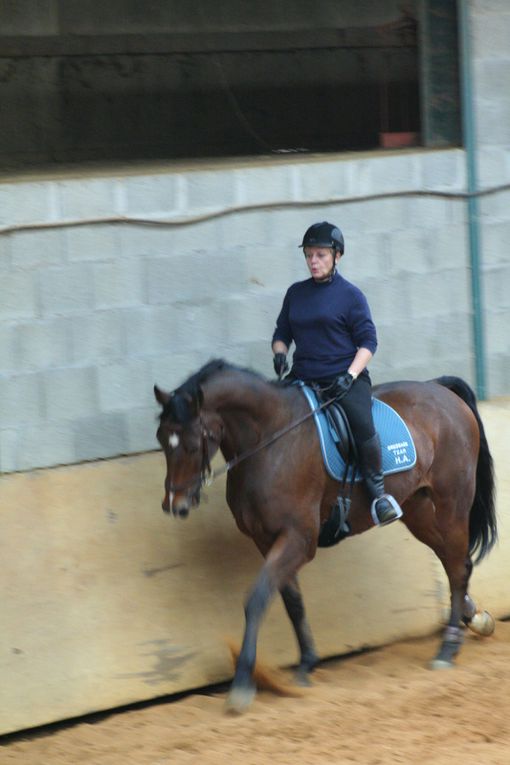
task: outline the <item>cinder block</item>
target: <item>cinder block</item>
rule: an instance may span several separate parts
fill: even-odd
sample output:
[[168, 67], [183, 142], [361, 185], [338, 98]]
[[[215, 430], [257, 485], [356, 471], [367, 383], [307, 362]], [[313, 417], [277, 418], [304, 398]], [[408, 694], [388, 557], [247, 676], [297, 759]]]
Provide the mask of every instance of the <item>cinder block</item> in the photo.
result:
[[64, 248], [63, 243], [64, 231], [56, 229], [25, 231], [16, 232], [11, 234], [11, 256], [12, 264], [16, 267], [28, 269], [38, 266], [47, 266], [58, 265], [64, 261]]
[[[277, 252], [290, 253], [298, 248], [304, 233], [310, 224], [317, 220], [317, 215], [315, 211], [311, 213], [307, 208], [290, 208], [277, 210], [269, 210], [267, 214], [262, 211], [243, 217], [243, 226], [249, 224], [252, 235], [256, 238], [254, 244], [273, 250], [277, 247]], [[244, 244], [248, 245], [250, 241], [247, 236]], [[312, 217], [310, 222], [310, 214]]]
[[11, 244], [12, 234], [0, 234], [0, 278], [3, 278], [3, 275], [9, 271], [11, 267]]
[[[509, 330], [510, 324], [510, 306], [498, 311], [493, 310], [489, 304], [483, 312], [484, 334], [486, 345], [486, 354], [489, 360], [494, 356], [502, 355], [506, 354], [510, 356], [510, 334]], [[488, 365], [490, 368], [490, 361]]]
[[31, 422], [39, 422], [43, 415], [43, 402], [41, 401], [39, 385], [40, 379], [35, 373], [26, 375], [14, 375], [0, 379], [0, 421], [2, 428], [16, 428]]
[[420, 178], [414, 187], [435, 190], [444, 190], [461, 191], [465, 189], [466, 185], [466, 162], [464, 150], [456, 149], [449, 149], [428, 152], [420, 156]]
[[254, 298], [259, 293], [268, 291], [284, 291], [295, 281], [294, 274], [295, 261], [301, 265], [303, 279], [307, 278], [307, 271], [303, 254], [296, 246], [291, 248], [282, 248], [281, 252], [275, 257], [275, 247], [270, 245], [252, 247], [248, 245], [238, 249], [234, 257], [239, 258], [244, 265], [244, 278], [242, 282], [246, 285], [246, 289], [254, 292]]
[[469, 314], [471, 309], [471, 294], [469, 276], [467, 270], [457, 269], [445, 269], [425, 275], [409, 273], [401, 275], [400, 281], [402, 289], [407, 298], [407, 304], [410, 316], [417, 318], [421, 318], [425, 321], [432, 316], [442, 316], [461, 312]]
[[[225, 221], [232, 220], [232, 216], [227, 215], [182, 225], [176, 225], [165, 227], [166, 237], [166, 246], [165, 255], [180, 258], [183, 263], [191, 263], [189, 256], [197, 254], [209, 254], [220, 251], [224, 248], [228, 249], [231, 241], [223, 238], [223, 225]], [[227, 228], [227, 234], [232, 235], [236, 228], [232, 223]], [[191, 217], [199, 213], [194, 210], [187, 211]]]
[[126, 361], [122, 363], [97, 367], [97, 379], [100, 410], [103, 412], [121, 411], [151, 405], [153, 398], [150, 377], [150, 367], [146, 361]]
[[71, 368], [48, 371], [41, 375], [41, 381], [44, 391], [47, 420], [54, 421], [71, 420], [75, 421], [81, 418], [88, 417], [98, 412], [99, 402], [96, 372], [94, 368], [89, 367], [85, 368]]
[[154, 226], [127, 224], [119, 224], [118, 229], [119, 245], [118, 256], [123, 257], [164, 257], [175, 251], [175, 247], [172, 243], [172, 238], [175, 230], [170, 226]]
[[150, 372], [148, 378], [149, 385], [152, 390], [154, 384], [163, 389], [169, 391], [173, 390], [180, 385], [190, 376], [197, 371], [213, 356], [221, 355], [216, 348], [209, 353], [204, 353], [203, 349], [194, 349], [192, 350], [184, 350], [153, 356], [150, 360]]
[[476, 0], [476, 4], [473, 10], [474, 28], [476, 28], [482, 19], [487, 15], [491, 16], [495, 15], [500, 24], [504, 22], [506, 24], [510, 23], [508, 20], [509, 10], [507, 0]]
[[[485, 223], [481, 231], [481, 253], [484, 267], [492, 267], [499, 266], [503, 267], [509, 263], [510, 241], [510, 212], [506, 221], [497, 223]], [[510, 203], [510, 193], [507, 196]]]
[[195, 171], [187, 173], [185, 177], [185, 182], [187, 203], [187, 207], [190, 212], [211, 208], [215, 209], [233, 206], [236, 202], [232, 171], [226, 169], [221, 172], [209, 171]]
[[188, 348], [188, 338], [195, 328], [189, 325], [186, 303], [163, 306], [148, 306], [126, 312], [124, 328], [127, 353], [128, 358], [142, 358], [155, 356], [172, 357], [175, 353], [186, 352]]
[[299, 181], [298, 188], [294, 191], [295, 197], [301, 201], [316, 201], [332, 199], [344, 196], [348, 197], [356, 194], [358, 189], [358, 180], [352, 161], [346, 161], [336, 159], [332, 161], [306, 161], [295, 166]]
[[[41, 468], [71, 463], [75, 461], [72, 434], [70, 430], [70, 423], [52, 423], [45, 422], [37, 424], [31, 424], [15, 432], [8, 432], [0, 431], [0, 451], [2, 455], [2, 469], [8, 472]], [[5, 468], [3, 460], [5, 446]]]
[[67, 315], [89, 310], [93, 307], [93, 285], [90, 264], [84, 263], [70, 263], [65, 266], [48, 268], [40, 271], [38, 275], [38, 281], [42, 316], [61, 315]]
[[411, 153], [393, 153], [385, 155], [353, 160], [351, 164], [352, 179], [351, 186], [355, 195], [365, 195], [380, 194], [411, 190], [418, 187], [419, 181], [419, 160], [418, 155]]
[[86, 365], [94, 365], [106, 359], [111, 362], [126, 357], [126, 341], [127, 325], [131, 318], [131, 312], [127, 309], [113, 309], [102, 311], [96, 311], [69, 317], [65, 320], [70, 332], [72, 348], [72, 359], [75, 364]]
[[16, 365], [17, 371], [34, 371], [47, 369], [68, 364], [72, 362], [72, 350], [70, 328], [66, 319], [57, 318], [39, 322], [25, 323], [12, 327], [12, 334], [14, 342]]
[[239, 288], [244, 276], [244, 264], [242, 256], [224, 251], [213, 253], [209, 252], [195, 253], [192, 260], [181, 254], [177, 254], [170, 258], [146, 259], [148, 299], [149, 304], [166, 304], [178, 301], [200, 301], [220, 298]]
[[501, 310], [509, 308], [510, 283], [510, 263], [503, 265], [484, 268], [482, 273], [483, 279], [482, 290], [485, 303], [490, 306], [492, 310]]
[[108, 263], [95, 263], [91, 265], [93, 275], [94, 295], [95, 308], [104, 309], [141, 304], [145, 302], [144, 265], [140, 259], [127, 258], [123, 261], [119, 260]]
[[4, 376], [10, 373], [15, 373], [19, 371], [16, 358], [17, 352], [15, 339], [16, 323], [0, 322], [0, 376]]
[[14, 472], [20, 469], [18, 460], [19, 446], [23, 431], [20, 429], [13, 428], [11, 429], [0, 429], [0, 474]]
[[[507, 163], [507, 158], [510, 158], [510, 152], [506, 147], [492, 146], [480, 146], [477, 152], [477, 157], [478, 161], [477, 165], [479, 185], [483, 188], [491, 188], [497, 185], [502, 185], [506, 183], [510, 174], [510, 167]], [[490, 207], [498, 203], [501, 198], [501, 193], [480, 198], [479, 204], [483, 215], [491, 213], [485, 211], [486, 206]], [[509, 209], [506, 205], [505, 212]]]
[[115, 188], [116, 180], [112, 178], [80, 178], [78, 179], [62, 180], [57, 182], [58, 209], [61, 216], [66, 219], [77, 220], [103, 218], [118, 214], [115, 207]]
[[119, 182], [123, 187], [127, 203], [127, 214], [137, 216], [148, 215], [167, 215], [175, 211], [177, 198], [177, 174], [158, 174], [152, 175], [133, 176], [122, 178]]
[[[507, 20], [507, 24], [500, 24], [501, 37], [506, 37], [504, 46], [498, 50], [492, 48], [475, 61], [474, 70], [476, 79], [477, 91], [485, 102], [490, 102], [496, 111], [504, 105], [507, 99], [501, 95], [510, 93], [510, 59], [508, 41], [510, 33], [510, 24]], [[484, 143], [485, 121], [484, 121], [481, 136]], [[505, 18], [510, 19], [509, 14]]]
[[102, 225], [80, 226], [64, 229], [67, 258], [71, 261], [84, 261], [91, 260], [110, 261], [118, 257], [120, 253], [120, 226], [113, 224]]
[[150, 407], [137, 408], [130, 409], [125, 412], [125, 419], [129, 444], [129, 452], [132, 453], [155, 450], [160, 448], [159, 444], [156, 438], [157, 422], [157, 415], [160, 409], [153, 397], [154, 405]]
[[508, 396], [508, 381], [510, 378], [510, 356], [507, 354], [491, 354], [487, 368], [487, 394], [488, 398], [499, 396]]
[[[439, 228], [432, 228], [425, 232], [425, 251], [422, 255], [422, 265], [428, 265], [428, 272], [444, 268], [467, 268], [469, 263], [469, 253], [468, 230], [464, 224], [458, 225], [449, 225]], [[416, 262], [416, 257], [412, 257], [412, 261]]]
[[501, 99], [497, 100], [497, 94], [504, 92], [498, 87], [497, 91], [493, 91], [493, 98], [478, 102], [476, 107], [479, 112], [483, 113], [483, 129], [480, 134], [480, 144], [483, 146], [506, 146], [510, 144], [510, 105], [507, 99]]
[[0, 283], [0, 320], [7, 319], [26, 319], [36, 317], [38, 313], [38, 307], [36, 286], [34, 282], [34, 275], [32, 272], [23, 270], [14, 270], [3, 274]]
[[[411, 197], [403, 199], [399, 202], [395, 200], [402, 209], [402, 219], [406, 224], [401, 227], [410, 228], [417, 228], [422, 227], [429, 228], [433, 225], [436, 228], [458, 222], [451, 219], [450, 210], [450, 204], [449, 200], [441, 198], [419, 197]], [[388, 228], [392, 228], [391, 224]]]
[[275, 328], [277, 317], [281, 309], [284, 293], [267, 293], [263, 291], [256, 292], [255, 288], [246, 294], [233, 297], [223, 303], [223, 309], [225, 313], [225, 337], [228, 342], [236, 344], [261, 340], [266, 343], [268, 353], [269, 352], [271, 339]]
[[183, 345], [177, 346], [177, 350], [182, 352], [185, 348], [209, 350], [216, 349], [227, 335], [227, 321], [225, 313], [225, 302], [221, 300], [203, 301], [199, 304], [188, 303], [180, 305], [180, 317], [179, 322], [183, 322], [185, 329], [183, 333]]
[[51, 206], [47, 183], [20, 183], [9, 182], [0, 184], [0, 225], [20, 225], [28, 223], [38, 223], [48, 221], [51, 216]]
[[[248, 361], [247, 366], [270, 380], [276, 379], [273, 367], [273, 355], [271, 351], [270, 344], [264, 340], [250, 341], [246, 343], [246, 347], [248, 354]], [[292, 348], [289, 358], [290, 363], [292, 356], [294, 348]]]
[[357, 234], [350, 236], [347, 243], [345, 256], [340, 260], [339, 271], [349, 280], [358, 284], [366, 278], [377, 277], [384, 281], [393, 270], [393, 248], [391, 244], [391, 235], [383, 233], [366, 233], [362, 230]]
[[374, 232], [398, 230], [410, 226], [410, 219], [414, 223], [407, 215], [406, 203], [407, 199], [382, 199], [344, 205], [338, 208], [331, 208], [331, 215], [335, 216], [338, 209], [338, 217], [333, 217], [332, 222], [337, 222], [341, 228], [356, 232], [361, 231]]
[[71, 424], [74, 446], [74, 462], [109, 457], [128, 453], [130, 449], [128, 432], [125, 415], [121, 413], [103, 413], [99, 415], [73, 419]]
[[281, 202], [294, 198], [294, 177], [291, 165], [268, 164], [262, 167], [245, 167], [232, 170], [227, 184], [233, 187], [235, 195], [230, 204], [243, 205], [257, 205], [266, 203]]

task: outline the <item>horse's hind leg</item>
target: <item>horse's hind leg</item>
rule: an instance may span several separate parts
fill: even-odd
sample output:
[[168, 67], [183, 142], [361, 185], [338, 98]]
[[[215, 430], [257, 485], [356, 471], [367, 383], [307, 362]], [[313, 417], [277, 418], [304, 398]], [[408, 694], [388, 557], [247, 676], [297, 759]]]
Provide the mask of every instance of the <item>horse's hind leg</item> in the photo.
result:
[[310, 627], [306, 618], [302, 596], [297, 578], [293, 576], [292, 580], [281, 589], [281, 594], [286, 610], [295, 632], [300, 651], [300, 662], [296, 672], [296, 678], [298, 683], [302, 685], [309, 685], [308, 674], [313, 671], [319, 660]]
[[430, 666], [434, 669], [448, 668], [454, 666], [454, 660], [463, 642], [463, 631], [461, 624], [467, 614], [470, 600], [466, 600], [468, 584], [472, 569], [472, 564], [468, 552], [469, 534], [467, 517], [458, 514], [455, 504], [451, 497], [441, 498], [437, 494], [433, 497], [426, 491], [414, 496], [405, 506], [406, 514], [403, 519], [412, 533], [420, 540], [432, 548], [442, 563], [450, 584], [451, 604], [449, 621], [444, 631], [441, 646]]

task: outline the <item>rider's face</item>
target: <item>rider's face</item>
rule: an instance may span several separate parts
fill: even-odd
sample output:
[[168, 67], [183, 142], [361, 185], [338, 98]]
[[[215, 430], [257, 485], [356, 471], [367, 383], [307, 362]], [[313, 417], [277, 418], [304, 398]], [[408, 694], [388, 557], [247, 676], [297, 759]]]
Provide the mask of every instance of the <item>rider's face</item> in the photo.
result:
[[338, 261], [341, 256], [337, 253], [332, 248], [316, 246], [308, 246], [304, 248], [305, 259], [311, 275], [315, 281], [322, 281], [328, 278], [334, 266]]

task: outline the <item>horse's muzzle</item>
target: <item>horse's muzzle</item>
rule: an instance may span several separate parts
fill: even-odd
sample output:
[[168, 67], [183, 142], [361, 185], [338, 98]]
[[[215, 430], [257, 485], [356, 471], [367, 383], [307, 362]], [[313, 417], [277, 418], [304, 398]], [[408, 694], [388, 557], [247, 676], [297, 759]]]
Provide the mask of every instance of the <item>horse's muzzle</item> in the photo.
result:
[[177, 498], [171, 493], [165, 495], [165, 497], [162, 503], [162, 509], [167, 514], [172, 514], [176, 517], [185, 518], [189, 516], [190, 508], [193, 503], [188, 497], [184, 496]]

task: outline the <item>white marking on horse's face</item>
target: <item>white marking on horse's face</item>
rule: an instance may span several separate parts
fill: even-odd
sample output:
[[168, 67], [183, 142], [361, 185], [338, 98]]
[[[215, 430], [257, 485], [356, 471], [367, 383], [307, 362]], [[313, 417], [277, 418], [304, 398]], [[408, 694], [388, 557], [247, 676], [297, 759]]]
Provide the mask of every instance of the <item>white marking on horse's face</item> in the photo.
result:
[[168, 441], [169, 441], [169, 445], [174, 449], [179, 445], [180, 440], [178, 435], [174, 432], [170, 433]]

